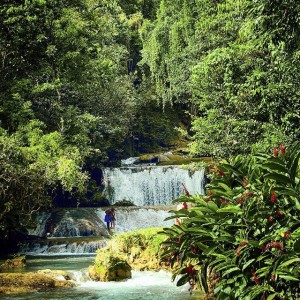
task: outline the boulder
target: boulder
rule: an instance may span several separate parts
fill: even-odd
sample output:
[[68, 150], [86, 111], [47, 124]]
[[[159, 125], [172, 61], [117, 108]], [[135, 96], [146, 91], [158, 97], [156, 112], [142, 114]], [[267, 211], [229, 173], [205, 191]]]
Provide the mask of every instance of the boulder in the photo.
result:
[[92, 279], [96, 281], [120, 281], [131, 278], [131, 268], [129, 264], [128, 264], [126, 260], [114, 254], [107, 251], [102, 252], [98, 254], [95, 261], [95, 265], [89, 266], [89, 274]]
[[14, 257], [16, 258], [6, 260], [3, 264], [0, 265], [0, 272], [13, 269], [21, 269], [25, 267], [26, 265], [26, 257], [24, 256], [17, 256], [19, 257]]
[[69, 281], [65, 279], [63, 271], [51, 271], [49, 270], [45, 271], [41, 271], [22, 273], [0, 273], [0, 294], [10, 294], [24, 292], [31, 292], [43, 290], [48, 289], [64, 287], [72, 287], [76, 285], [74, 282]]

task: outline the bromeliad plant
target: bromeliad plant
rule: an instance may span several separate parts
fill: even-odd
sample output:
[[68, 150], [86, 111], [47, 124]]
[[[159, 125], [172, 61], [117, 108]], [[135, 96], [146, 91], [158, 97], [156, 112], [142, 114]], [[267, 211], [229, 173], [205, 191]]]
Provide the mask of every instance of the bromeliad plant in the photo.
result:
[[[262, 154], [255, 154], [248, 157], [238, 156], [230, 162], [224, 161], [215, 166], [210, 167], [212, 179], [206, 190], [206, 195], [184, 195], [175, 201], [185, 201], [193, 203], [193, 207], [186, 210], [174, 211], [170, 218], [182, 218], [182, 225], [174, 225], [170, 228], [164, 228], [164, 234], [168, 234], [168, 239], [163, 243], [164, 253], [173, 270], [173, 278], [180, 274], [178, 285], [182, 285], [189, 281], [192, 286], [199, 284], [207, 293], [212, 292], [217, 299], [268, 299], [299, 299], [300, 295], [300, 172], [299, 164], [300, 152], [300, 143], [296, 142], [286, 149], [283, 145], [275, 148], [272, 155]], [[215, 274], [215, 282], [211, 282], [211, 274]]]

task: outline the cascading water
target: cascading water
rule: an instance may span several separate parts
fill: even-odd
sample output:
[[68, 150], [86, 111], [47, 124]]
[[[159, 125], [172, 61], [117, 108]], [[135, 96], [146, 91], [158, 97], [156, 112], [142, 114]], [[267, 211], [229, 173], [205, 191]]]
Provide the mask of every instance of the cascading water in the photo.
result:
[[[166, 300], [200, 299], [199, 296], [188, 296], [188, 286], [176, 287], [171, 281], [171, 274], [162, 271], [158, 272], [132, 272], [132, 278], [123, 282], [97, 282], [91, 281], [88, 275], [87, 266], [93, 263], [96, 250], [105, 246], [109, 235], [104, 222], [105, 208], [80, 208], [74, 209], [57, 210], [51, 213], [38, 216], [36, 229], [30, 229], [30, 234], [37, 237], [35, 241], [31, 241], [21, 249], [20, 253], [34, 255], [26, 261], [36, 263], [36, 269], [48, 268], [66, 270], [72, 280], [78, 284], [74, 289], [54, 290], [30, 294], [11, 296], [3, 299], [31, 300], [36, 299], [64, 299], [68, 300], [97, 299], [103, 299], [112, 298], [117, 300], [126, 299], [161, 299], [162, 294]], [[106, 188], [114, 191], [112, 204], [119, 200], [128, 199], [138, 206], [128, 207], [116, 207], [116, 233], [125, 232], [148, 227], [171, 226], [175, 220], [164, 221], [170, 215], [169, 210], [176, 208], [169, 206], [173, 199], [179, 198], [183, 193], [182, 182], [192, 194], [204, 192], [203, 170], [192, 173], [177, 166], [161, 167], [156, 166], [146, 167], [133, 167], [109, 169], [104, 170], [104, 180], [107, 184]], [[52, 262], [49, 266], [47, 261]]]
[[104, 177], [103, 179], [106, 193], [112, 204], [121, 200], [128, 200], [139, 206], [160, 205], [170, 205], [173, 199], [179, 198], [183, 193], [183, 183], [191, 194], [204, 194], [204, 170], [198, 170], [194, 172], [184, 169], [179, 166], [135, 166], [133, 167], [109, 168], [105, 168], [103, 173]]
[[[110, 236], [108, 231], [104, 222], [105, 208], [80, 208], [76, 209], [65, 209], [54, 211], [50, 214], [38, 215], [36, 228], [30, 230], [30, 234], [37, 238], [24, 244], [20, 249], [20, 253], [31, 255], [58, 255], [74, 254], [78, 255], [90, 253], [96, 253], [96, 250], [106, 246], [106, 241]], [[158, 209], [154, 207], [137, 207], [122, 207], [116, 208], [116, 232], [121, 233], [144, 228], [162, 226], [171, 226], [173, 221], [164, 221], [170, 214], [166, 209]]]

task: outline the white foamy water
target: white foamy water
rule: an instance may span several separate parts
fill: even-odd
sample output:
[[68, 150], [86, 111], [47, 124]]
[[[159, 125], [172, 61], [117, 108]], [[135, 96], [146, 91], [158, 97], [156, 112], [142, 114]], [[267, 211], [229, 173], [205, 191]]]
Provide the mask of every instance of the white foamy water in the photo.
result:
[[104, 179], [103, 181], [106, 186], [106, 191], [112, 204], [121, 200], [129, 200], [138, 206], [165, 205], [170, 205], [173, 199], [179, 198], [184, 192], [182, 184], [186, 186], [190, 194], [204, 194], [204, 170], [198, 170], [192, 173], [187, 170], [183, 169], [179, 166], [165, 166], [135, 167], [109, 168], [104, 169]]
[[[132, 231], [138, 229], [142, 229], [152, 227], [168, 227], [174, 224], [174, 220], [165, 221], [165, 219], [171, 215], [168, 211], [164, 210], [154, 209], [156, 208], [130, 207], [126, 208], [124, 207], [120, 208], [116, 207], [115, 209], [116, 215], [116, 223], [115, 232], [127, 232]], [[102, 210], [98, 210], [97, 213], [100, 219], [104, 220], [105, 212]]]

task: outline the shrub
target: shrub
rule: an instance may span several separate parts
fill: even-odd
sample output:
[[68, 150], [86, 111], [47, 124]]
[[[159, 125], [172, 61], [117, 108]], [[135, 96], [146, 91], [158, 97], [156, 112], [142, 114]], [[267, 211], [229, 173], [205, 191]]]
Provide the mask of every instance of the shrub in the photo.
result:
[[172, 218], [185, 217], [181, 225], [174, 225], [170, 228], [164, 228], [163, 233], [168, 235], [168, 239], [163, 243], [165, 250], [164, 255], [168, 258], [173, 269], [173, 277], [182, 276], [177, 285], [182, 285], [189, 281], [192, 286], [199, 284], [205, 291], [209, 293], [208, 276], [211, 270], [217, 275], [218, 279], [214, 287], [213, 293], [217, 299], [269, 299], [299, 299], [300, 287], [300, 223], [299, 219], [300, 203], [300, 176], [299, 171], [300, 143], [296, 142], [287, 149], [281, 144], [278, 149], [274, 148], [273, 155], [260, 153], [249, 156], [238, 156], [230, 161], [221, 161], [218, 165], [210, 166], [212, 179], [207, 188], [206, 195], [182, 196], [180, 201], [189, 201], [195, 205], [187, 211], [174, 211]]

